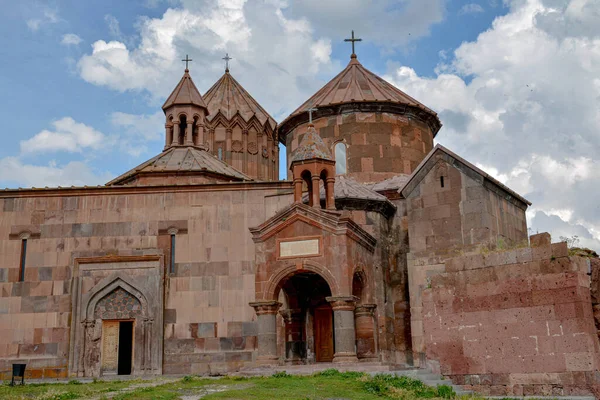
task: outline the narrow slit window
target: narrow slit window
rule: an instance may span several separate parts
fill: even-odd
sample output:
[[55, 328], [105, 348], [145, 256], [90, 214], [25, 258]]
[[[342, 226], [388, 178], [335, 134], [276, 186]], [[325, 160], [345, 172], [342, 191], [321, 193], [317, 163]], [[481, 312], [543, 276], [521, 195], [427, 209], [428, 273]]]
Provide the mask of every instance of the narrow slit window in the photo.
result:
[[444, 178], [442, 175], [440, 178], [440, 184], [443, 189], [444, 187]]
[[170, 258], [170, 273], [175, 273], [175, 245], [176, 243], [175, 238], [175, 234], [171, 234]]
[[347, 146], [343, 143], [340, 142], [335, 145], [334, 149], [336, 166], [336, 175], [346, 174], [347, 170]]
[[22, 239], [21, 246], [20, 269], [19, 267], [19, 281], [22, 282], [24, 281], [25, 275], [26, 253], [27, 249], [27, 239]]
[[222, 148], [218, 148], [218, 158], [219, 160], [223, 160], [223, 153]]

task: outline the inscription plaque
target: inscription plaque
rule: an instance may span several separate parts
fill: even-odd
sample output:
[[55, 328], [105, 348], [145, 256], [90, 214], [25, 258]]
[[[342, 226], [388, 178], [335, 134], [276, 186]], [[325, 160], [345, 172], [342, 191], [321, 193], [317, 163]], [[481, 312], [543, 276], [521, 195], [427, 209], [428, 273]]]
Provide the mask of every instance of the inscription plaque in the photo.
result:
[[314, 255], [320, 255], [319, 242], [318, 238], [313, 239], [280, 242], [280, 257], [292, 257]]
[[102, 328], [102, 371], [109, 374], [113, 373], [116, 374], [118, 366], [118, 353], [119, 331], [119, 321], [103, 321]]

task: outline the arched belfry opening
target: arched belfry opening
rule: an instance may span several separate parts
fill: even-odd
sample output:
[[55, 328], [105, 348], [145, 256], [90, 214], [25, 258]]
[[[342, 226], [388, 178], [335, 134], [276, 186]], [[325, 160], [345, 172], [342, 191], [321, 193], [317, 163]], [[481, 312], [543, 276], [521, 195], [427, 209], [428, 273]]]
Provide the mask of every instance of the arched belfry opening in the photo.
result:
[[325, 199], [324, 203], [326, 209], [335, 209], [334, 182], [335, 184], [335, 161], [331, 155], [327, 147], [316, 131], [313, 125], [311, 124], [299, 145], [292, 154], [290, 168], [292, 171], [294, 183], [294, 202], [302, 202], [304, 187], [308, 193], [308, 203], [311, 207], [322, 208], [321, 199], [321, 189], [322, 187]]
[[277, 298], [282, 305], [279, 311], [278, 320], [277, 340], [279, 351], [279, 356], [286, 364], [300, 364], [333, 361], [334, 353], [333, 313], [331, 305], [326, 299], [332, 295], [330, 287], [323, 277], [316, 273], [307, 271], [302, 271], [297, 273], [293, 273], [284, 278], [278, 286], [278, 293]]
[[187, 125], [187, 119], [186, 115], [181, 115], [179, 118], [179, 134], [177, 140], [177, 144], [180, 145], [184, 145], [187, 132], [186, 133]]

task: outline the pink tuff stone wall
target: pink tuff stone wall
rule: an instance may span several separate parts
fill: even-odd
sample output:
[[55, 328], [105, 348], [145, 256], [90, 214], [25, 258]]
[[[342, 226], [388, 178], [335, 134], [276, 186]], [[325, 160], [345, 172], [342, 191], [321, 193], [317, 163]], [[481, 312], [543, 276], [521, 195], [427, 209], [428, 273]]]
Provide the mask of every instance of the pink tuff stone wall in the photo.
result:
[[455, 383], [469, 386], [482, 394], [503, 395], [571, 395], [588, 394], [597, 388], [600, 351], [593, 315], [590, 295], [589, 260], [581, 257], [569, 257], [566, 243], [550, 244], [543, 240], [539, 247], [529, 247], [499, 253], [477, 254], [450, 259], [446, 263], [446, 272], [433, 277], [430, 288], [423, 292], [424, 324], [427, 357], [434, 366], [439, 362], [441, 373], [452, 378]]

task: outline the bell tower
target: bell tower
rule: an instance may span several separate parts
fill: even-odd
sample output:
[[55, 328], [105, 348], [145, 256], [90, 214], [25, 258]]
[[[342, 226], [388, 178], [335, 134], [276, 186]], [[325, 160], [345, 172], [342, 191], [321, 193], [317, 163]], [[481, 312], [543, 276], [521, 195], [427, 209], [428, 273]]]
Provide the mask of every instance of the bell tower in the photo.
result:
[[188, 62], [193, 61], [186, 56], [185, 60], [186, 66], [184, 74], [180, 81], [162, 107], [166, 117], [165, 130], [165, 149], [175, 146], [189, 146], [205, 148], [206, 139], [205, 136], [205, 120], [208, 113], [208, 109], [200, 93], [196, 87], [189, 73]]
[[[335, 180], [335, 161], [332, 156], [327, 147], [317, 132], [311, 120], [308, 126], [307, 131], [298, 147], [294, 151], [291, 156], [291, 161], [290, 168], [292, 173], [294, 185], [294, 202], [302, 202], [302, 192], [303, 184], [307, 185], [309, 197], [309, 205], [316, 208], [321, 208], [320, 195], [320, 186], [323, 182], [325, 195], [325, 208], [331, 210], [335, 210], [334, 186]], [[312, 109], [308, 111], [312, 114]]]

